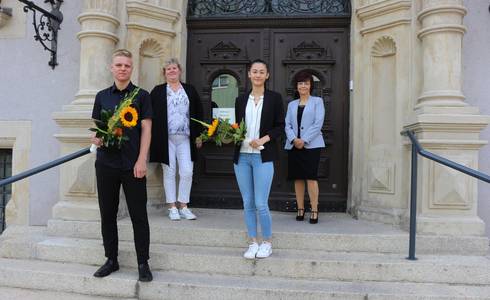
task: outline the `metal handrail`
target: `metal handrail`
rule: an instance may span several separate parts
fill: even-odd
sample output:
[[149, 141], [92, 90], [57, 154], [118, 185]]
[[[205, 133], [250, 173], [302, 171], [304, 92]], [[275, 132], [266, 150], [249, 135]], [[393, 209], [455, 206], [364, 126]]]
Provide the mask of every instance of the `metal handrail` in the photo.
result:
[[67, 155], [52, 161], [31, 169], [10, 177], [2, 180], [0, 180], [0, 187], [4, 186], [23, 179], [41, 172], [59, 165], [72, 160], [90, 153], [94, 151], [94, 147], [88, 147], [73, 153]]
[[412, 144], [411, 165], [411, 184], [410, 207], [409, 253], [408, 260], [416, 260], [415, 253], [416, 227], [417, 181], [417, 154], [456, 170], [486, 182], [490, 184], [490, 176], [477, 170], [472, 169], [440, 156], [426, 150], [422, 147], [415, 136], [414, 132], [410, 130], [405, 130], [400, 133], [405, 136], [408, 136]]

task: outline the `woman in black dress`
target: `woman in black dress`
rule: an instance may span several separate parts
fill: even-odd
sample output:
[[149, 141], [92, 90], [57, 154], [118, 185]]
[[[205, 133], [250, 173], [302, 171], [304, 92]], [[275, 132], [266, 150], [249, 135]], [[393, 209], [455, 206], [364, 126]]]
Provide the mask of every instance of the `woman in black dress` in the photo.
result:
[[325, 110], [322, 98], [310, 95], [313, 88], [313, 77], [309, 72], [301, 71], [295, 77], [294, 83], [299, 97], [289, 103], [285, 123], [285, 130], [287, 138], [285, 148], [288, 152], [288, 179], [294, 180], [295, 191], [297, 203], [297, 213], [296, 220], [300, 221], [304, 220], [305, 208], [304, 204], [305, 180], [310, 200], [311, 210], [310, 223], [315, 225], [318, 221], [318, 200], [319, 190], [317, 178], [319, 160], [321, 148], [325, 147], [321, 130], [324, 120]]

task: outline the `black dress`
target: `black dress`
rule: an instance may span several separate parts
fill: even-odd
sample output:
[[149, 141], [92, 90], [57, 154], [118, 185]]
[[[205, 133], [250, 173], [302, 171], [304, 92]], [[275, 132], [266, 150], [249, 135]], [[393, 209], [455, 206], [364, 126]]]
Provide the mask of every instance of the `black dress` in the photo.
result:
[[[292, 150], [288, 150], [288, 179], [293, 180], [302, 179], [317, 180], [318, 167], [320, 159], [320, 154], [321, 148], [305, 149], [307, 148], [298, 149], [293, 146]], [[301, 138], [300, 134], [301, 122], [302, 117], [305, 106], [299, 104], [298, 109], [297, 117], [298, 129], [297, 137]]]

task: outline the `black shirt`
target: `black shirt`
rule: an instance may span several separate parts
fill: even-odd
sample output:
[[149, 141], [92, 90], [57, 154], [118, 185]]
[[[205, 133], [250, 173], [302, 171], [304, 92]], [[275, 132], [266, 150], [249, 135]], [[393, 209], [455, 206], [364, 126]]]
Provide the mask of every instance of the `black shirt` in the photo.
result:
[[305, 108], [305, 105], [300, 105], [298, 106], [297, 117], [297, 121], [298, 127], [297, 138], [300, 139], [301, 137], [300, 132], [302, 116]]
[[[151, 100], [147, 91], [141, 88], [133, 101], [132, 107], [136, 109], [138, 113], [138, 121], [135, 127], [128, 129], [124, 128], [122, 133], [130, 139], [122, 142], [121, 149], [109, 149], [105, 147], [99, 147], [97, 151], [96, 165], [102, 165], [108, 167], [124, 170], [132, 170], [139, 156], [141, 129], [141, 119], [152, 119], [152, 111]], [[96, 94], [92, 115], [92, 119], [101, 120], [101, 109], [113, 111], [114, 113], [116, 106], [137, 87], [130, 82], [128, 86], [122, 91], [118, 90], [115, 84], [110, 87], [100, 91]]]

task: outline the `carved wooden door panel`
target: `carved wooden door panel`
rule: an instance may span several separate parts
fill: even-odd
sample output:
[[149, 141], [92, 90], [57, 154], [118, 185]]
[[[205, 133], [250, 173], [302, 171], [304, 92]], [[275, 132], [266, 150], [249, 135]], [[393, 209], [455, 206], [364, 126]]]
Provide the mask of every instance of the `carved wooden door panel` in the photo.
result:
[[[324, 99], [326, 110], [326, 118], [322, 129], [327, 147], [322, 151], [319, 169], [320, 201], [320, 210], [345, 211], [347, 192], [348, 112], [348, 28], [332, 29], [292, 28], [284, 29], [272, 28], [248, 29], [197, 29], [189, 32], [188, 42], [189, 52], [187, 66], [187, 81], [196, 87], [202, 99], [206, 121], [211, 119], [213, 107], [219, 107], [223, 101], [214, 101], [223, 81], [236, 81], [236, 93], [240, 94], [250, 89], [246, 69], [248, 63], [255, 58], [261, 58], [269, 62], [271, 77], [267, 84], [268, 88], [283, 94], [285, 111], [294, 94], [292, 83], [294, 75], [301, 70], [309, 70], [315, 75], [315, 93]], [[192, 196], [192, 205], [202, 207], [241, 208], [241, 198], [233, 171], [232, 155], [233, 146], [218, 148], [212, 145], [206, 145], [200, 153], [199, 159], [195, 164]], [[275, 163], [275, 172], [270, 199], [271, 210], [293, 210], [295, 207], [293, 183], [287, 181], [287, 154], [283, 149], [281, 142], [280, 160]]]
[[[221, 86], [221, 82], [215, 83], [224, 75], [236, 81], [236, 93], [227, 100], [231, 101], [230, 108], [234, 106], [234, 101], [237, 95], [245, 92], [248, 88], [247, 66], [251, 57], [260, 57], [263, 46], [262, 30], [220, 29], [221, 30], [197, 30], [189, 32], [188, 39], [189, 54], [187, 64], [187, 81], [195, 87], [201, 96], [205, 120], [209, 122], [212, 117], [212, 107], [223, 108], [213, 99], [213, 92], [217, 92], [213, 86]], [[194, 178], [191, 197], [193, 206], [204, 207], [231, 208], [240, 208], [242, 201], [235, 178], [233, 168], [233, 146], [228, 145], [218, 148], [211, 144], [205, 144], [199, 155], [199, 159], [194, 166]]]
[[[272, 64], [271, 79], [275, 90], [281, 93], [285, 99], [285, 108], [287, 108], [287, 103], [293, 99], [294, 93], [293, 78], [299, 71], [307, 70], [313, 74], [315, 80], [313, 95], [323, 98], [326, 111], [324, 123], [322, 130], [326, 146], [321, 152], [321, 156], [318, 176], [320, 191], [320, 206], [322, 210], [337, 211], [345, 211], [347, 191], [348, 120], [348, 29], [311, 29], [307, 30], [290, 28], [292, 29], [274, 29], [271, 33], [271, 60]], [[292, 190], [291, 183], [286, 181], [286, 175], [276, 178], [275, 190], [287, 197], [287, 193]], [[287, 154], [283, 152], [282, 158], [277, 169], [281, 174], [287, 174]]]

